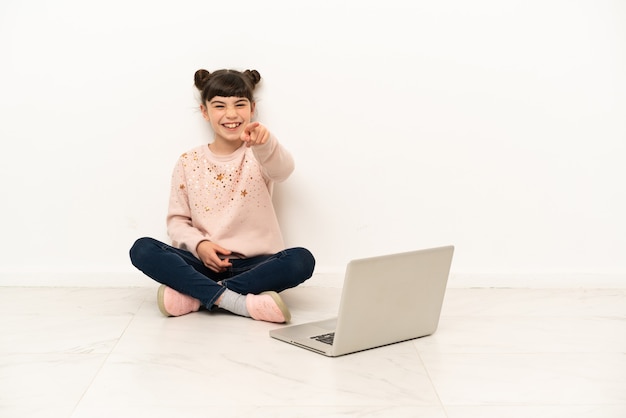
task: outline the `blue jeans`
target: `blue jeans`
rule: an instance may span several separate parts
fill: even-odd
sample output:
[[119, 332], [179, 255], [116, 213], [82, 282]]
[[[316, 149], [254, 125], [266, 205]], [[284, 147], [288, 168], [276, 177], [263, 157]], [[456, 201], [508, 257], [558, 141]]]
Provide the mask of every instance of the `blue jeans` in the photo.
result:
[[270, 290], [278, 292], [297, 286], [312, 276], [316, 260], [306, 248], [290, 248], [273, 255], [265, 255], [242, 259], [231, 259], [232, 266], [226, 272], [218, 273], [211, 270], [190, 252], [176, 248], [149, 237], [145, 237], [137, 240], [129, 251], [132, 264], [149, 277], [179, 292], [197, 298], [207, 309], [212, 309], [214, 304], [226, 288], [240, 294], [256, 294]]

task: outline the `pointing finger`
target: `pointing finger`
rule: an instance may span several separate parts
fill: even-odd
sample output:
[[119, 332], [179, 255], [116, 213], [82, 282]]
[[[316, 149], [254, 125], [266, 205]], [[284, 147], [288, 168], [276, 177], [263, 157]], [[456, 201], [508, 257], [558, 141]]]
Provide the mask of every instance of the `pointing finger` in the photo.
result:
[[254, 122], [249, 124], [245, 127], [244, 132], [247, 134], [249, 134], [261, 124], [258, 122]]

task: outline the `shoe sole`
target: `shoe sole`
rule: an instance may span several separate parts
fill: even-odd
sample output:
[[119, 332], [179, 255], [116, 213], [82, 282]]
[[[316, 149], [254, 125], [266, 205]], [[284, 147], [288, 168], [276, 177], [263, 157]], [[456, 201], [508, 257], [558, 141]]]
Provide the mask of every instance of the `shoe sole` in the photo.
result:
[[291, 317], [290, 311], [278, 293], [274, 291], [265, 291], [267, 292], [262, 292], [261, 295], [265, 294], [271, 296], [274, 301], [280, 310], [283, 315], [285, 319], [284, 323], [288, 323], [290, 321]]
[[164, 293], [167, 287], [166, 285], [161, 285], [158, 290], [157, 297], [158, 306], [160, 311], [163, 315], [167, 317], [171, 317], [172, 315], [166, 311], [164, 304]]

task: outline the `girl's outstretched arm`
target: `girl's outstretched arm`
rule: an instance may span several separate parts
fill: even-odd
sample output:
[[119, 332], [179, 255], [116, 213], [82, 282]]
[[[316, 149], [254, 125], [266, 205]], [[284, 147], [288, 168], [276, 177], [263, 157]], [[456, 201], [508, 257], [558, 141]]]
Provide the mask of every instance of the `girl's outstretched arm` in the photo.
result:
[[260, 125], [252, 129], [252, 134], [258, 133], [257, 143], [251, 146], [254, 154], [257, 159], [263, 167], [264, 175], [269, 179], [276, 182], [280, 182], [286, 180], [291, 174], [295, 168], [295, 164], [292, 156], [264, 126]]

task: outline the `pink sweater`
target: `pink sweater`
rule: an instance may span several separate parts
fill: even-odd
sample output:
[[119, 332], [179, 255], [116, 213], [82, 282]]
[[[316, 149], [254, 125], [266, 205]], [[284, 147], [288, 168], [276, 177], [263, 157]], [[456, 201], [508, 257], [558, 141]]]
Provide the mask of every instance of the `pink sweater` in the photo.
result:
[[293, 157], [278, 142], [275, 137], [271, 136], [266, 144], [249, 148], [244, 145], [229, 155], [217, 155], [212, 153], [207, 145], [196, 147], [180, 157], [173, 171], [167, 223], [167, 229], [173, 246], [189, 251], [197, 256], [196, 247], [202, 240], [209, 240], [233, 252], [233, 257], [250, 257], [263, 254], [273, 254], [284, 249], [284, 243], [272, 201], [273, 183], [285, 180], [294, 169]]

